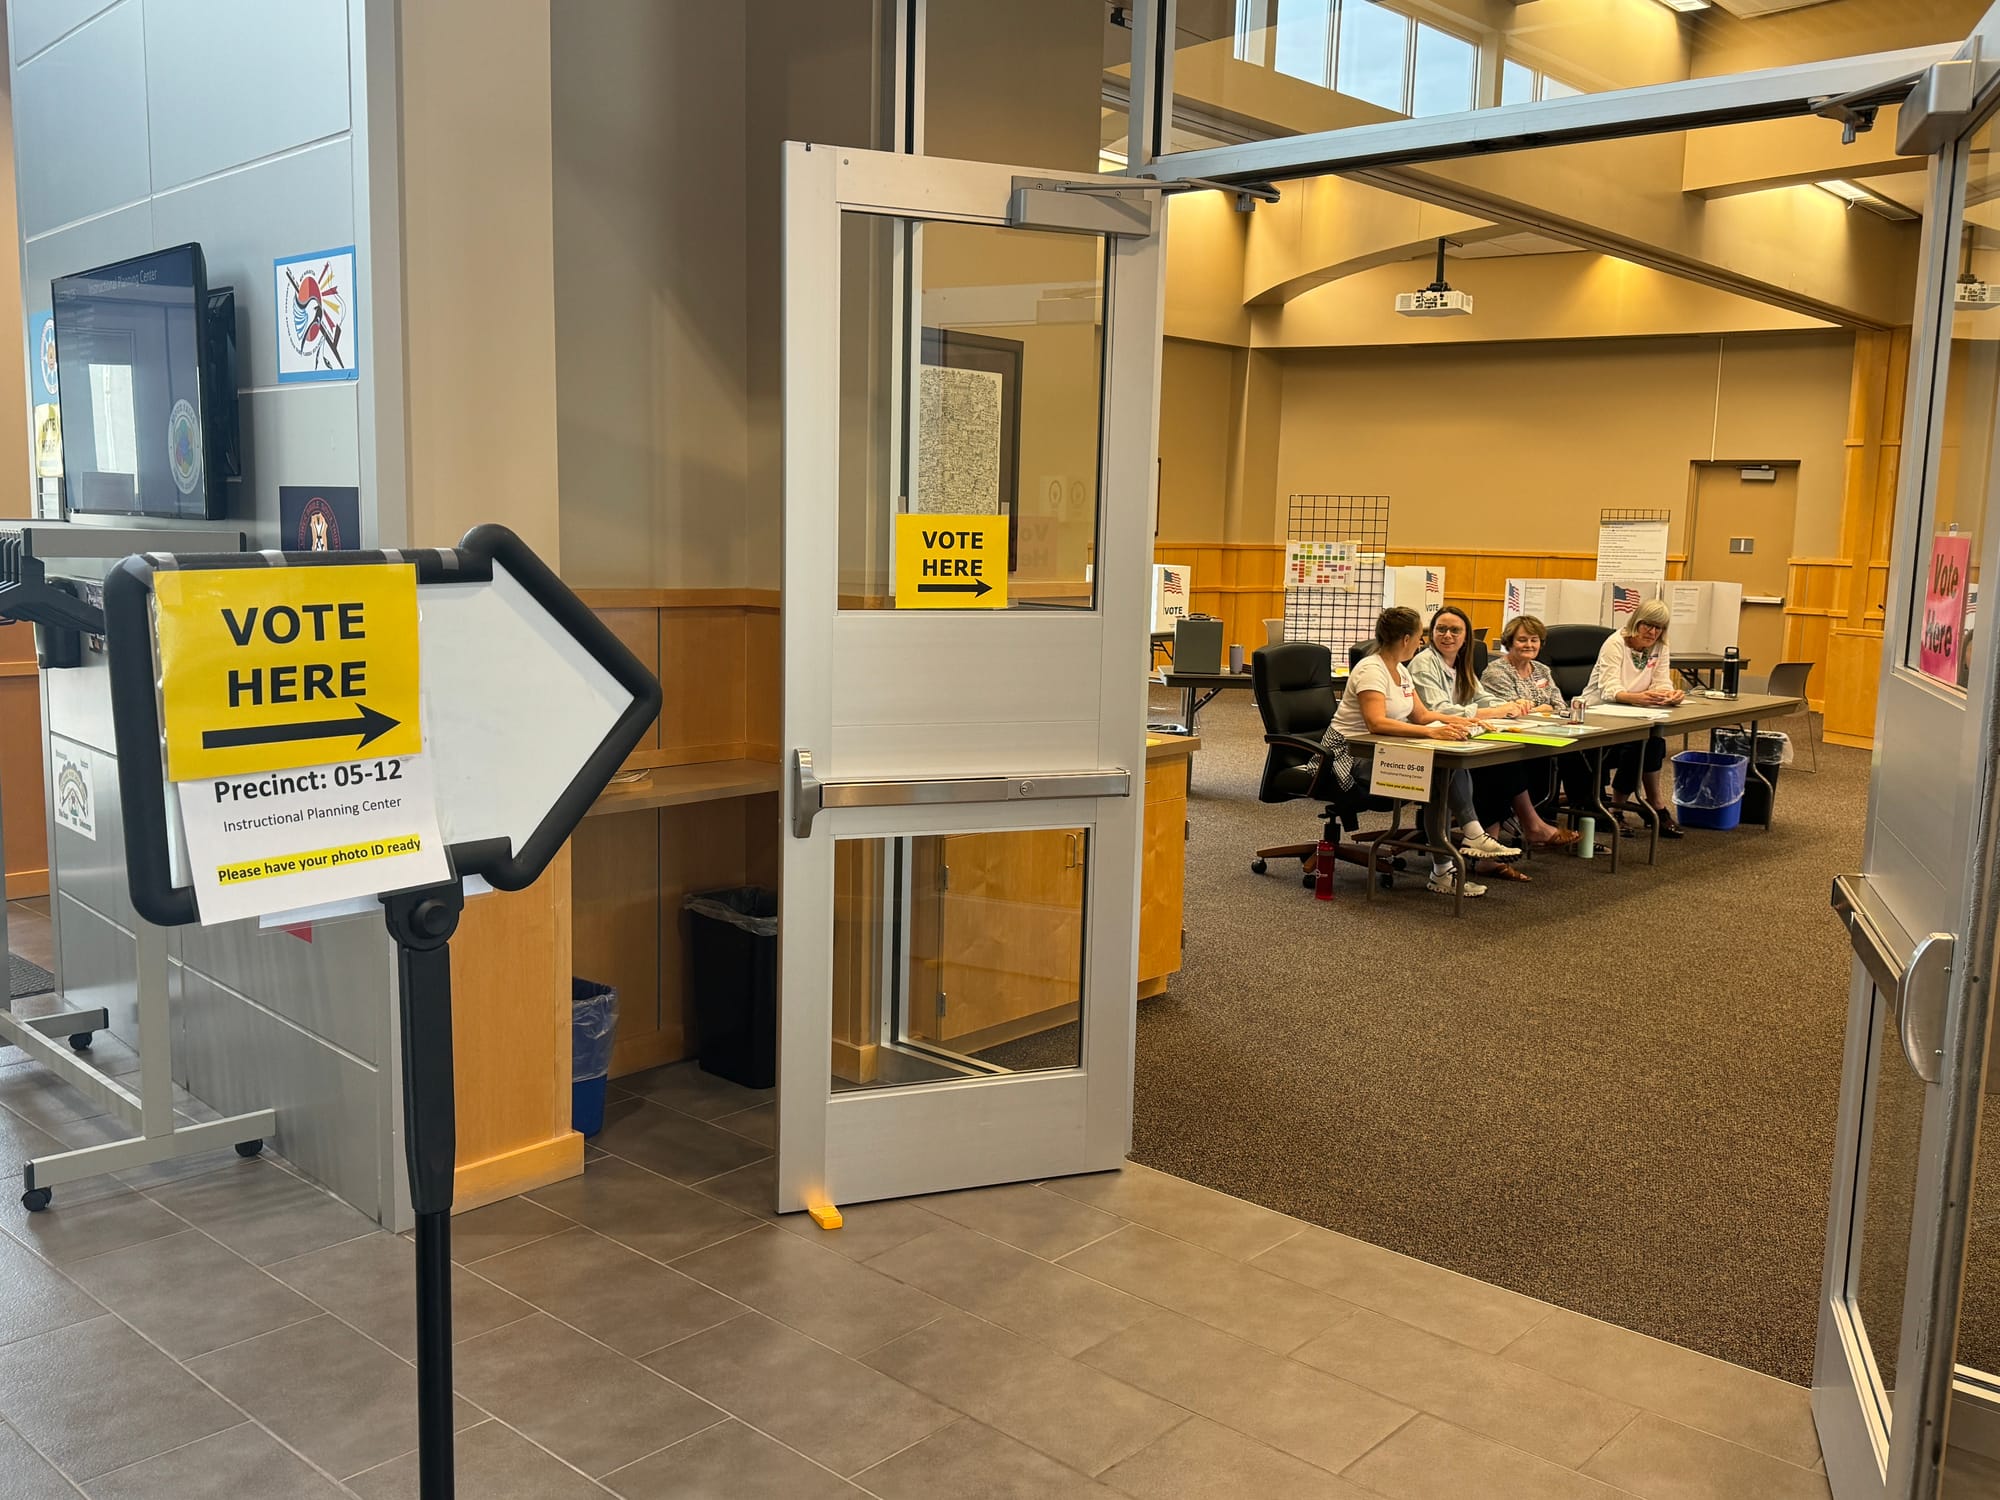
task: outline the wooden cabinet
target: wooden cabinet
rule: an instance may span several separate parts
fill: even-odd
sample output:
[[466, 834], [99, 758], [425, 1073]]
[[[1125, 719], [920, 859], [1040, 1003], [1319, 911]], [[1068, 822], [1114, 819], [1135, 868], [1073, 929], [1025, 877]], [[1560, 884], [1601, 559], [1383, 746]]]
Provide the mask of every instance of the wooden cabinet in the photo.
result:
[[1200, 741], [1196, 737], [1150, 736], [1149, 740], [1142, 856], [1138, 994], [1143, 999], [1165, 992], [1169, 976], [1181, 968], [1188, 798], [1191, 758]]

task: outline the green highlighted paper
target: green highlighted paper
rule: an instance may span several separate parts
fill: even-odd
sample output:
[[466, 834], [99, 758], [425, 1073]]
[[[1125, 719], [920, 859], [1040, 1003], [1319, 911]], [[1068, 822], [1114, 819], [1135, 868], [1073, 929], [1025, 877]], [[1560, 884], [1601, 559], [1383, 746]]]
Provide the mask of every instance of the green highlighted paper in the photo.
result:
[[1564, 747], [1576, 743], [1571, 739], [1566, 737], [1502, 731], [1490, 731], [1481, 737], [1481, 740], [1542, 746]]

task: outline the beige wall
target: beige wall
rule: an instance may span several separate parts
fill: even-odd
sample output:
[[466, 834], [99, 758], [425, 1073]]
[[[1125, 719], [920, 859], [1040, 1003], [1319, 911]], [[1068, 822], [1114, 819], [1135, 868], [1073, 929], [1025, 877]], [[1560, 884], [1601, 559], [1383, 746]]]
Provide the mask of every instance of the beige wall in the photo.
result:
[[[1832, 552], [1837, 529], [1851, 335], [1830, 332], [1707, 339], [1608, 340], [1427, 349], [1325, 350], [1286, 354], [1275, 487], [1282, 535], [1283, 498], [1293, 492], [1386, 493], [1394, 498], [1391, 540], [1394, 546], [1594, 549], [1599, 509], [1608, 506], [1659, 507], [1674, 512], [1674, 546], [1682, 547], [1691, 461], [1702, 459], [1798, 459], [1801, 501], [1793, 554]], [[1424, 421], [1434, 422], [1438, 441], [1424, 441]]]
[[[474, 524], [495, 520], [511, 527], [552, 566], [559, 565], [555, 391], [556, 380], [551, 141], [550, 0], [429, 0], [401, 8], [404, 207], [403, 211], [410, 544], [450, 545]], [[493, 316], [472, 316], [467, 269], [477, 267], [477, 285], [499, 289]]]
[[1180, 541], [1217, 541], [1225, 539], [1225, 497], [1228, 491], [1235, 371], [1247, 351], [1168, 338], [1163, 345], [1159, 434], [1159, 500], [1156, 533], [1159, 538]]
[[1104, 6], [1067, 0], [928, 0], [925, 17], [926, 102], [924, 148], [926, 155], [1083, 171], [1096, 171], [1104, 48]]
[[594, 0], [587, 6], [565, 7], [551, 38], [557, 420], [564, 576], [576, 587], [738, 587], [747, 579], [749, 539], [744, 522], [748, 482], [747, 289], [745, 266], [745, 18], [739, 6], [661, 6], [650, 0]]
[[1717, 7], [1704, 12], [1692, 26], [1694, 42], [1692, 76], [1713, 76], [1937, 43], [1956, 43], [1967, 37], [1991, 0], [1839, 0], [1751, 20], [1738, 20]]

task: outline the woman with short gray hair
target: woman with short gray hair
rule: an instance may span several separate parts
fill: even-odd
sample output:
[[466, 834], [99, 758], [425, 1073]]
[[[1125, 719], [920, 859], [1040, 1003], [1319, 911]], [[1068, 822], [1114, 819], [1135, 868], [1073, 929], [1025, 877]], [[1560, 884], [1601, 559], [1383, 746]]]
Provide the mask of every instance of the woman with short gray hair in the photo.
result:
[[[1683, 702], [1684, 694], [1674, 686], [1666, 637], [1671, 616], [1666, 602], [1653, 598], [1637, 607], [1623, 632], [1615, 631], [1603, 644], [1590, 679], [1581, 696], [1587, 707], [1614, 703], [1641, 707], [1668, 708]], [[1614, 748], [1609, 754], [1614, 767], [1614, 808], [1622, 814], [1627, 801], [1643, 784], [1645, 798], [1659, 819], [1661, 837], [1682, 837], [1671, 800], [1663, 788], [1664, 737], [1656, 731], [1644, 741]]]

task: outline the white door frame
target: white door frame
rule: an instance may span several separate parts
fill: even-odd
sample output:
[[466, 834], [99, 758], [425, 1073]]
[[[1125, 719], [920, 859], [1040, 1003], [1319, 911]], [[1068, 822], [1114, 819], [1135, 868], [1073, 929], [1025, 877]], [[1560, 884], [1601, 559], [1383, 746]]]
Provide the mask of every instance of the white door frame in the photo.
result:
[[[1942, 1484], [1949, 1422], [1990, 1431], [2000, 1413], [1987, 1380], [1959, 1381], [1955, 1345], [1990, 1014], [1995, 923], [2000, 919], [2000, 661], [1989, 632], [1975, 632], [1966, 693], [1935, 683], [1907, 664], [1938, 477], [1967, 172], [1973, 126], [1932, 159], [1891, 556], [1864, 871], [1842, 890], [1855, 949], [1813, 1384], [1813, 1406], [1835, 1500], [1931, 1500]], [[1905, 1089], [1921, 1079], [1923, 1110], [1892, 1394], [1886, 1389], [1853, 1292], [1860, 1279], [1878, 1089], [1887, 1081]], [[1989, 474], [1980, 561], [1985, 577], [2000, 578], [2000, 489]], [[1972, 57], [1996, 31], [1997, 6], [1960, 53]], [[1990, 114], [1996, 92], [1989, 86], [1974, 119]], [[1902, 1045], [1884, 1045], [1892, 1027]]]
[[[841, 216], [849, 213], [1007, 227], [1017, 177], [1073, 182], [1094, 192], [1113, 184], [1075, 174], [788, 143], [784, 149], [784, 797], [780, 979], [778, 1207], [781, 1211], [1116, 1167], [1130, 1146], [1153, 492], [1163, 296], [1160, 215], [1151, 233], [1107, 238], [1094, 609], [923, 611], [839, 608]], [[1080, 1067], [836, 1093], [830, 1087], [835, 840], [1053, 827], [1089, 830]], [[916, 342], [891, 314], [883, 326], [906, 362]], [[891, 300], [910, 298], [907, 275]]]

